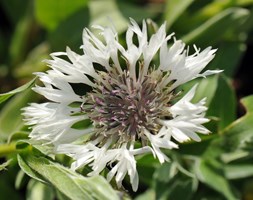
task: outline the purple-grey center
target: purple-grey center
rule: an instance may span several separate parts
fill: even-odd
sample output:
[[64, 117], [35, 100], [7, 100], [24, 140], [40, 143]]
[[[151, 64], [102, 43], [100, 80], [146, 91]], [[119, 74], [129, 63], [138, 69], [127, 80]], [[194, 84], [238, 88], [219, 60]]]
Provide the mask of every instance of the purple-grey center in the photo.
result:
[[157, 118], [169, 117], [170, 113], [165, 108], [169, 103], [171, 95], [165, 92], [161, 93], [158, 88], [158, 82], [157, 77], [148, 76], [141, 82], [134, 82], [132, 78], [129, 75], [125, 70], [121, 75], [111, 72], [107, 74], [103, 74], [101, 81], [97, 85], [99, 86], [87, 95], [84, 110], [93, 122], [94, 126], [99, 134], [101, 133], [106, 136], [115, 135], [122, 140], [131, 140], [142, 137], [143, 129], [147, 129], [153, 134], [157, 133], [161, 126], [156, 121]]

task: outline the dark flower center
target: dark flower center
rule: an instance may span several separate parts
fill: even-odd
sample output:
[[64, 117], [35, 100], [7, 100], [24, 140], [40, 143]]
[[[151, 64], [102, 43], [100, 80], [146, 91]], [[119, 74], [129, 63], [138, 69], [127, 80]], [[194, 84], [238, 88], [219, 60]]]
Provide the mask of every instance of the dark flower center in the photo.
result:
[[113, 136], [116, 140], [120, 140], [122, 142], [138, 139], [145, 140], [145, 137], [143, 133], [143, 129], [149, 130], [152, 134], [156, 134], [161, 127], [156, 121], [157, 118], [165, 118], [171, 116], [167, 108], [172, 95], [170, 92], [164, 91], [160, 89], [158, 84], [162, 77], [161, 75], [158, 76], [151, 73], [150, 76], [145, 77], [141, 82], [138, 79], [135, 83], [127, 70], [120, 74], [112, 71], [108, 73], [101, 72], [101, 81], [97, 83], [98, 87], [93, 89], [93, 91], [87, 94], [85, 105], [83, 110], [87, 113], [89, 117], [93, 122], [98, 134], [102, 134], [107, 137]]

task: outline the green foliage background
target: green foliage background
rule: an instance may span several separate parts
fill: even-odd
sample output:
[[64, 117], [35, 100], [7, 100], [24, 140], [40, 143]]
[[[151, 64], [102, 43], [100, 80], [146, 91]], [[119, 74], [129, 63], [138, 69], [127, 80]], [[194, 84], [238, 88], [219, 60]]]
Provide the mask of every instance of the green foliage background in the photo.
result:
[[[123, 199], [150, 200], [157, 199], [162, 200], [171, 199], [175, 200], [188, 199], [244, 199], [253, 200], [253, 95], [239, 99], [236, 95], [236, 89], [233, 85], [236, 73], [242, 67], [241, 62], [247, 48], [253, 41], [253, 0], [133, 0], [13, 0], [0, 0], [0, 16], [1, 20], [0, 37], [0, 161], [0, 199], [10, 199], [15, 200], [26, 199], [30, 200], [77, 199]], [[146, 155], [138, 159], [138, 170], [140, 177], [140, 187], [136, 193], [132, 193], [127, 178], [124, 183], [126, 190], [118, 191], [114, 183], [108, 184], [102, 176], [90, 178], [85, 177], [85, 169], [76, 173], [60, 164], [69, 165], [69, 159], [62, 156], [55, 159], [44, 155], [47, 149], [38, 149], [30, 146], [27, 141], [29, 130], [23, 123], [20, 109], [30, 102], [42, 101], [41, 97], [33, 93], [30, 89], [35, 82], [33, 72], [46, 70], [48, 68], [41, 61], [49, 56], [52, 51], [65, 51], [66, 45], [79, 52], [83, 27], [90, 27], [94, 24], [107, 25], [112, 22], [119, 33], [119, 38], [123, 41], [129, 18], [134, 18], [139, 24], [144, 19], [151, 19], [149, 26], [155, 26], [154, 22], [159, 25], [166, 21], [168, 33], [175, 32], [177, 38], [182, 40], [190, 46], [194, 44], [202, 49], [208, 46], [212, 46], [218, 49], [216, 57], [208, 67], [210, 69], [224, 69], [222, 74], [191, 82], [182, 89], [186, 89], [199, 81], [195, 102], [207, 96], [208, 116], [212, 121], [206, 125], [213, 133], [203, 138], [203, 142], [192, 142], [181, 144], [179, 150], [166, 151], [172, 161], [161, 165], [150, 155]], [[245, 87], [252, 88], [252, 84]], [[245, 109], [245, 113], [240, 112]]]

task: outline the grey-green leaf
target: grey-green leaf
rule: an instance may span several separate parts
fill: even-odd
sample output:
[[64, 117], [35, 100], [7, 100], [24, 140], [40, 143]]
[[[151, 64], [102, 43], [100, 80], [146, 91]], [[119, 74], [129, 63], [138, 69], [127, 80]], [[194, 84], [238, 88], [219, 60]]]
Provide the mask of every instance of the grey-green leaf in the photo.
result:
[[53, 162], [45, 158], [39, 158], [34, 156], [28, 155], [30, 156], [25, 156], [24, 160], [30, 168], [40, 175], [68, 198], [76, 200], [84, 200], [82, 199], [93, 200], [95, 199], [100, 200], [114, 200], [119, 199], [117, 193], [113, 190], [109, 184], [104, 178], [100, 176], [96, 176], [91, 178], [87, 178], [75, 172], [70, 170], [59, 164]]
[[39, 181], [45, 183], [45, 182], [39, 174], [38, 174], [30, 168], [23, 158], [19, 155], [17, 155], [17, 157], [18, 163], [20, 167], [26, 174], [34, 179]]
[[27, 187], [26, 200], [53, 200], [55, 195], [53, 189], [49, 187], [49, 186], [35, 180], [31, 179], [29, 182]]

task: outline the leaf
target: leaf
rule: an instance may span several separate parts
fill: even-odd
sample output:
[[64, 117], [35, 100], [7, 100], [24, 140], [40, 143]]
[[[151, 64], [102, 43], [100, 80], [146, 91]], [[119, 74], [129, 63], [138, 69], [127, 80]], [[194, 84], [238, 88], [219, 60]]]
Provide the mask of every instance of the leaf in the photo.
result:
[[4, 102], [5, 101], [11, 97], [16, 94], [24, 91], [32, 87], [36, 79], [35, 77], [34, 79], [27, 83], [11, 91], [6, 93], [0, 94], [0, 103]]
[[[35, 0], [35, 15], [38, 21], [39, 22], [45, 27], [49, 30], [53, 30], [64, 20], [75, 12], [82, 8], [86, 7], [88, 0], [77, 0], [73, 1], [65, 0], [58, 1], [46, 0]], [[82, 20], [81, 18], [80, 21]]]
[[193, 194], [196, 191], [192, 188], [194, 188], [194, 181], [192, 179], [189, 179], [185, 180], [176, 180], [173, 184], [172, 188], [170, 188], [171, 191], [169, 195], [168, 194], [168, 199], [176, 199], [180, 200], [181, 199], [190, 200], [192, 198]]
[[156, 190], [156, 199], [166, 200], [167, 199], [174, 199], [179, 200], [181, 199], [190, 200], [196, 189], [194, 186], [196, 185], [194, 180], [188, 177], [187, 178], [184, 176], [176, 176], [176, 177], [169, 179], [171, 180], [167, 183], [166, 184], [162, 182], [156, 182], [155, 188]]
[[90, 21], [90, 25], [105, 25], [110, 26], [110, 20], [112, 21], [113, 25], [116, 29], [118, 33], [120, 33], [124, 32], [127, 28], [128, 23], [128, 19], [127, 18], [126, 20], [117, 7], [116, 1], [114, 0], [108, 0], [106, 1], [102, 0], [99, 0], [95, 1], [90, 1], [89, 4], [90, 16], [91, 20]]
[[87, 7], [85, 7], [80, 9], [62, 21], [55, 29], [50, 32], [48, 36], [49, 38], [50, 45], [53, 51], [63, 51], [67, 48], [65, 47], [68, 46], [72, 49], [78, 51], [80, 51], [79, 47], [81, 46], [82, 42], [82, 34], [84, 27], [88, 26], [89, 22], [89, 11]]
[[16, 67], [13, 73], [13, 75], [16, 79], [26, 77], [31, 77], [34, 72], [45, 71], [46, 69], [47, 68], [45, 63], [41, 61], [48, 59], [49, 55], [49, 46], [48, 42], [44, 42], [38, 45], [33, 49], [29, 52], [26, 58], [21, 64]]
[[40, 158], [30, 155], [26, 155], [23, 159], [31, 169], [37, 173], [53, 185], [57, 189], [66, 196], [71, 199], [79, 200], [86, 199], [100, 199], [106, 200], [106, 199], [110, 200], [119, 199], [116, 193], [105, 179], [100, 176], [96, 176], [89, 178], [84, 177], [64, 167], [45, 158], [40, 157]]
[[34, 22], [32, 9], [33, 9], [32, 5], [32, 1], [29, 1], [29, 3], [26, 9], [26, 12], [24, 16], [20, 18], [17, 25], [16, 25], [14, 33], [11, 39], [11, 42], [9, 48], [10, 60], [10, 64], [13, 68], [17, 66], [21, 62], [24, 60], [28, 49], [27, 47], [31, 39], [32, 32], [31, 32], [34, 28]]
[[67, 197], [62, 193], [58, 190], [56, 190], [56, 192], [57, 200], [69, 200], [71, 199]]
[[146, 191], [140, 195], [139, 195], [134, 199], [137, 200], [155, 200], [156, 199], [155, 192], [153, 189], [150, 189]]
[[236, 42], [228, 41], [224, 41], [220, 43], [218, 50], [214, 59], [210, 64], [208, 67], [208, 69], [217, 69], [217, 68], [225, 70], [223, 72], [226, 76], [231, 77], [233, 77], [235, 74], [238, 66], [244, 54], [246, 49], [246, 45], [242, 42], [234, 41]]
[[[117, 6], [116, 9], [118, 9], [120, 13], [120, 14], [124, 16], [124, 18], [129, 19], [130, 17], [134, 19], [137, 22], [142, 22], [143, 19], [153, 18], [158, 14], [160, 13], [160, 9], [154, 4], [149, 6], [147, 4], [143, 10], [143, 6], [139, 6], [136, 4], [132, 4], [126, 1], [117, 0], [116, 2], [115, 2]], [[114, 24], [114, 20], [113, 18], [113, 22]]]
[[24, 186], [24, 183], [26, 186], [27, 182], [26, 184], [25, 179], [26, 175], [23, 170], [19, 170], [16, 176], [15, 183], [15, 189], [19, 190], [20, 189]]
[[212, 188], [217, 191], [221, 194], [225, 196], [227, 200], [234, 200], [239, 198], [237, 197], [236, 197], [229, 183], [225, 178], [223, 168], [221, 164], [214, 160], [209, 160], [209, 161], [201, 159], [199, 163], [195, 166], [196, 174], [201, 181], [208, 185]]
[[20, 130], [24, 125], [22, 119], [21, 112], [21, 108], [22, 108], [27, 105], [27, 103], [31, 101], [32, 98], [34, 100], [35, 95], [36, 94], [31, 91], [28, 90], [19, 94], [9, 101], [1, 111], [0, 116], [0, 123], [1, 121], [0, 130], [0, 140], [5, 140], [12, 134]]
[[46, 183], [39, 174], [34, 171], [34, 170], [30, 168], [23, 158], [18, 154], [17, 157], [18, 163], [20, 167], [26, 174], [34, 179], [44, 183]]
[[246, 117], [250, 117], [248, 116], [253, 114], [253, 95], [250, 96], [246, 97], [241, 100], [241, 101], [245, 108], [247, 112], [245, 116]]
[[[239, 8], [230, 8], [221, 12], [210, 19], [183, 37], [182, 40], [186, 43], [191, 44], [195, 43], [196, 45], [201, 46], [201, 45], [206, 46], [206, 44], [212, 45], [224, 36], [225, 33], [232, 28], [234, 28], [235, 29], [245, 21], [249, 15], [249, 11], [247, 9]], [[230, 25], [233, 24], [233, 26]], [[210, 40], [211, 37], [211, 42]]]
[[228, 79], [224, 76], [219, 76], [218, 85], [217, 89], [211, 103], [210, 104], [206, 115], [209, 116], [214, 116], [219, 118], [219, 120], [217, 124], [218, 128], [218, 132], [219, 131], [223, 130], [226, 126], [233, 122], [236, 118], [236, 99], [235, 92], [232, 87], [231, 84]]
[[199, 102], [201, 99], [206, 98], [206, 104], [204, 104], [208, 107], [212, 101], [215, 95], [218, 85], [219, 75], [213, 75], [215, 76], [210, 76], [206, 78], [200, 80], [196, 80], [198, 81], [198, 87], [197, 87], [195, 95], [192, 101], [195, 102]]
[[138, 169], [137, 169], [139, 176], [140, 182], [146, 185], [151, 186], [153, 181], [153, 176], [152, 176], [154, 172], [157, 165], [160, 166], [160, 164], [157, 159], [154, 159], [153, 155], [149, 154], [145, 154], [147, 155], [144, 155], [139, 158], [138, 159]]
[[48, 186], [32, 179], [29, 182], [27, 187], [26, 200], [35, 200], [33, 199], [40, 200], [53, 200], [54, 198], [54, 191]]
[[52, 153], [54, 148], [54, 146], [52, 145], [41, 145], [41, 141], [35, 141], [28, 139], [21, 139], [16, 142], [16, 149], [20, 150], [24, 150], [26, 148], [30, 145], [30, 147], [32, 147], [37, 150], [41, 153], [48, 156], [49, 157], [53, 159], [55, 158], [55, 154]]
[[247, 178], [253, 176], [253, 165], [251, 164], [230, 164], [232, 165], [227, 165], [225, 168], [225, 173], [227, 178], [230, 179], [238, 179]]
[[6, 166], [7, 168], [12, 161], [12, 159], [10, 159], [5, 162], [0, 164], [0, 171], [5, 170], [6, 170]]
[[175, 157], [174, 160], [168, 163], [164, 163], [162, 166], [157, 169], [154, 175], [154, 181], [156, 196], [157, 199], [165, 200], [168, 199], [190, 199], [197, 188], [197, 180], [195, 175], [183, 168], [179, 162]]
[[155, 177], [153, 178], [160, 182], [168, 183], [178, 172], [177, 166], [176, 162], [168, 162], [163, 164], [157, 169], [156, 170], [153, 177]]
[[10, 177], [14, 174], [7, 173], [9, 174], [5, 173], [1, 173], [0, 176], [0, 187], [1, 199], [2, 199], [6, 200], [4, 199], [18, 200], [23, 199], [23, 195], [21, 194], [16, 190], [12, 186], [10, 182], [11, 182]]
[[156, 15], [159, 14], [160, 10], [158, 9], [156, 10], [154, 6], [147, 7], [146, 6], [144, 10], [143, 7], [131, 5], [130, 3], [124, 1], [108, 0], [106, 1], [102, 0], [98, 0], [96, 1], [90, 1], [89, 3], [90, 17], [90, 25], [91, 25], [114, 26], [119, 35], [120, 34], [123, 33], [127, 29], [129, 22], [129, 17], [133, 18], [138, 23], [142, 21], [143, 19], [148, 18], [152, 18]]
[[242, 104], [244, 105], [247, 112], [244, 116], [238, 119], [232, 123], [228, 126], [226, 128], [222, 133], [222, 139], [223, 145], [229, 147], [230, 152], [232, 152], [244, 146], [247, 141], [251, 141], [252, 139], [253, 125], [252, 127], [253, 121], [253, 95], [246, 97], [241, 100]]
[[167, 0], [166, 2], [165, 15], [165, 19], [167, 23], [166, 22], [167, 28], [168, 30], [171, 26], [177, 19], [187, 8], [193, 1], [194, 0]]

